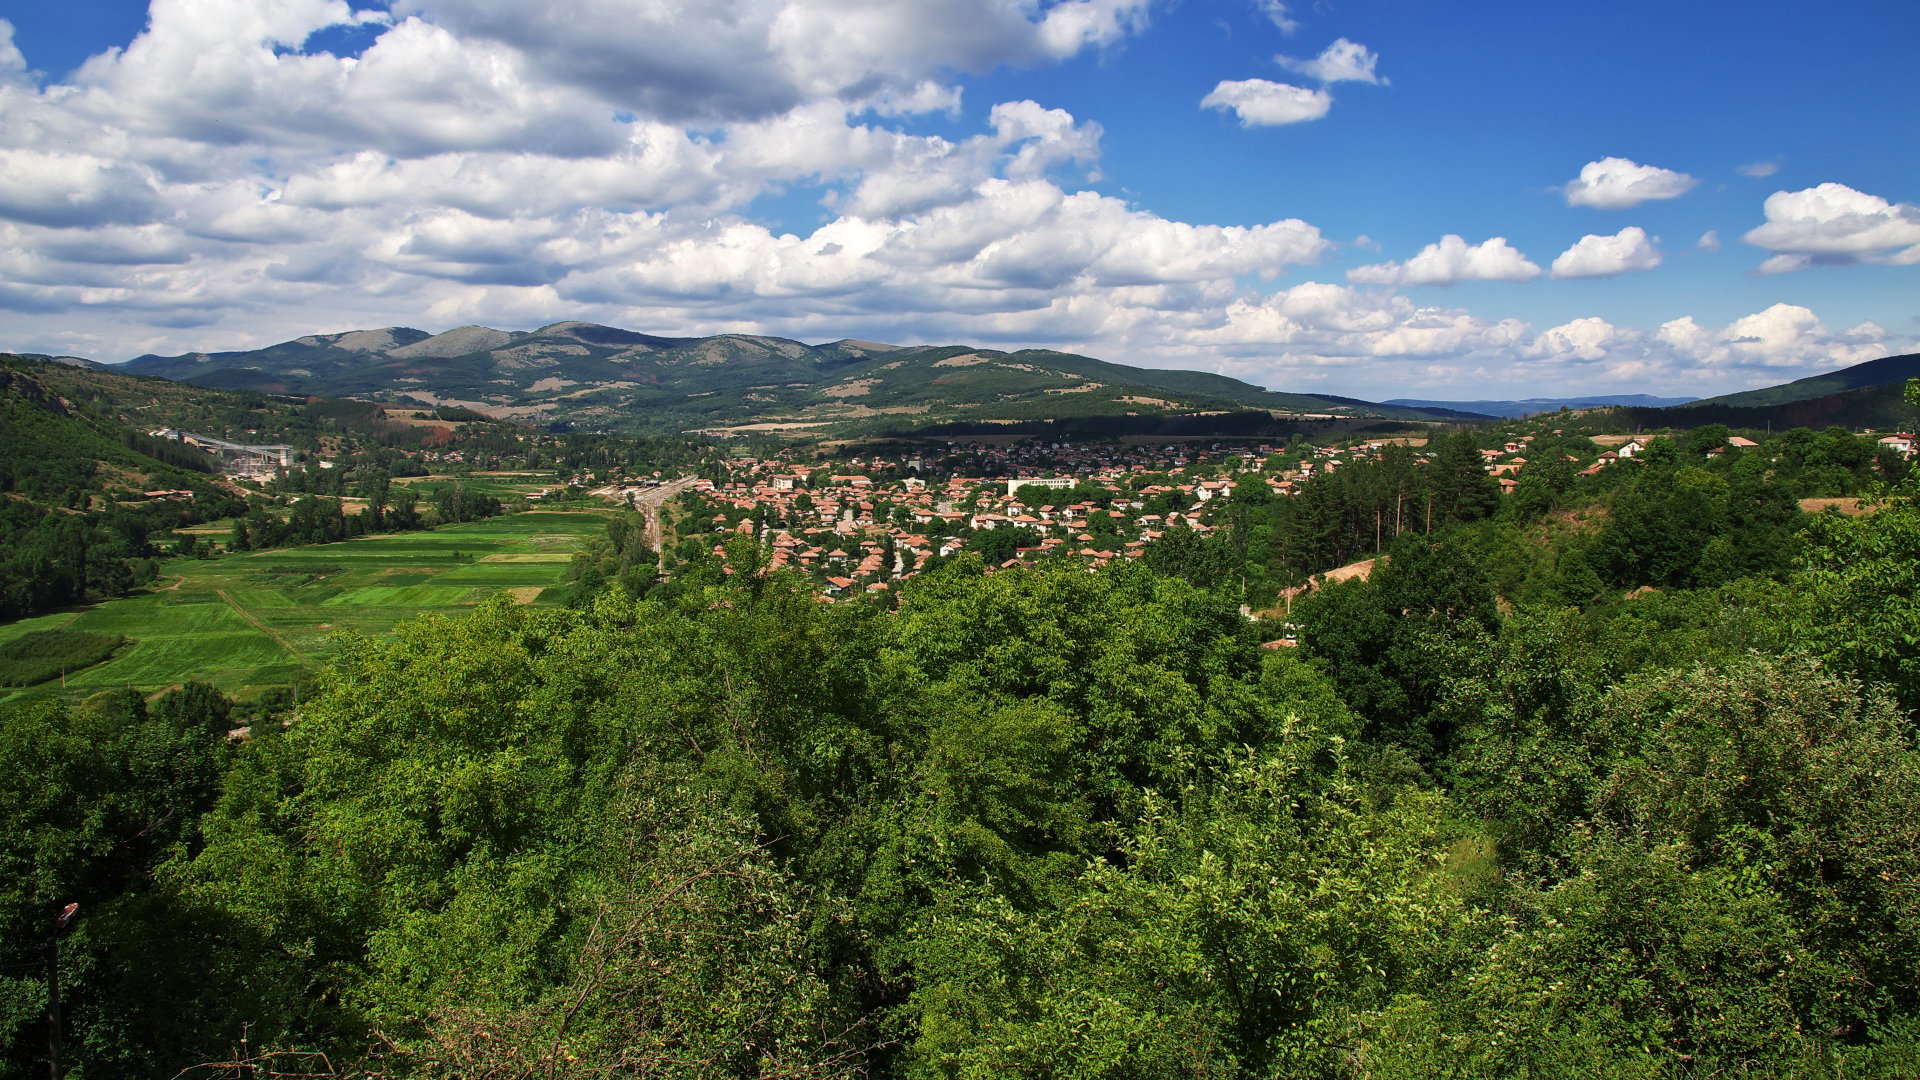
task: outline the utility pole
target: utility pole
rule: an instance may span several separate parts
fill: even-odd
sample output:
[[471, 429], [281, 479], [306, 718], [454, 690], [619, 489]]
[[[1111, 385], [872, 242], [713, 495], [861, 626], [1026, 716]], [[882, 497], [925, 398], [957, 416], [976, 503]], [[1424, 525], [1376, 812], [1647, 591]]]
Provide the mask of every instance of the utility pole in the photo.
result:
[[47, 961], [49, 1039], [49, 1063], [51, 1080], [62, 1080], [64, 1073], [62, 1065], [62, 1026], [60, 1012], [58, 961], [59, 938], [77, 912], [79, 904], [70, 902], [58, 916], [45, 946]]

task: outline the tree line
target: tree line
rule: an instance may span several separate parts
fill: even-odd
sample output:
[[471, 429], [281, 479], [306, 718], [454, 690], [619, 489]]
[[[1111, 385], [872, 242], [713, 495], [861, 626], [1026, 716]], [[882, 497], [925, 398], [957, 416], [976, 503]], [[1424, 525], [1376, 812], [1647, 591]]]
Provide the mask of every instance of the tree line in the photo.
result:
[[[1899, 494], [1870, 516], [1799, 521], [1788, 562], [1741, 574], [1740, 555], [1616, 566], [1596, 540], [1586, 563], [1599, 592], [1578, 599], [1507, 567], [1490, 518], [1401, 533], [1371, 577], [1324, 588], [1295, 604], [1302, 646], [1270, 650], [1243, 616], [1227, 539], [1095, 573], [1064, 563], [993, 572], [968, 555], [902, 586], [897, 610], [821, 603], [795, 578], [736, 571], [633, 599], [618, 576], [651, 557], [627, 520], [589, 560], [607, 583], [573, 608], [530, 609], [503, 602], [349, 643], [300, 695], [239, 709], [209, 688], [7, 706], [0, 727], [3, 1075], [44, 1072], [42, 1000], [32, 952], [63, 903], [84, 904], [66, 945], [69, 1054], [90, 1073], [237, 1076], [241, 1068], [396, 1076], [956, 1077], [1907, 1076], [1920, 1066], [1920, 765], [1913, 742], [1920, 650], [1913, 642], [1920, 510]], [[1654, 461], [1621, 482], [1694, 518], [1714, 506], [1764, 522], [1726, 487]], [[1656, 572], [1671, 583], [1628, 599], [1624, 584]]]
[[[1906, 1077], [1920, 1072], [1920, 579], [1920, 512], [1910, 486], [1880, 491], [1868, 515], [1802, 514], [1780, 456], [1706, 455], [1678, 439], [1529, 506], [1477, 507], [1471, 471], [1407, 464], [1437, 509], [1387, 538], [1373, 573], [1300, 596], [1298, 647], [1262, 647], [1272, 628], [1237, 612], [1260, 545], [1261, 505], [1209, 535], [1172, 532], [1138, 562], [1093, 573], [1066, 561], [998, 571], [967, 554], [901, 586], [897, 607], [821, 603], [797, 576], [759, 573], [748, 537], [731, 565], [635, 592], [622, 582], [654, 557], [628, 517], [581, 561], [576, 605], [533, 609], [506, 602], [402, 625], [389, 640], [355, 637], [298, 692], [238, 705], [207, 686], [0, 705], [0, 1077], [44, 1074], [45, 1000], [35, 954], [65, 903], [83, 906], [63, 946], [69, 1060], [96, 1075], [883, 1077]], [[1404, 499], [1390, 454], [1377, 477], [1341, 470], [1376, 507]]]

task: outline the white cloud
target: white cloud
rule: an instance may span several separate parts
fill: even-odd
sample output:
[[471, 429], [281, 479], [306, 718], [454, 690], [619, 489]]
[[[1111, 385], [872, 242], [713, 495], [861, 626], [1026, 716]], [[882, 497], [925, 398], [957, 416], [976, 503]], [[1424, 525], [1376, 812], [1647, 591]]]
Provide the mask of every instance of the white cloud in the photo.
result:
[[1766, 161], [1758, 161], [1752, 163], [1744, 164], [1736, 168], [1736, 172], [1750, 178], [1766, 178], [1774, 175], [1779, 171], [1779, 166], [1776, 162]]
[[1703, 326], [1690, 316], [1671, 320], [1650, 333], [1630, 327], [1618, 327], [1596, 316], [1576, 319], [1540, 332], [1520, 351], [1528, 368], [1539, 372], [1543, 366], [1562, 370], [1562, 379], [1579, 379], [1582, 370], [1614, 384], [1737, 389], [1839, 368], [1888, 354], [1896, 340], [1879, 326], [1868, 322], [1844, 331], [1831, 331], [1808, 308], [1782, 303], [1734, 320], [1719, 330]]
[[1300, 23], [1290, 14], [1289, 5], [1283, 0], [1254, 0], [1254, 7], [1284, 34], [1293, 34], [1298, 28]]
[[900, 94], [951, 73], [1060, 60], [1090, 47], [1108, 47], [1147, 25], [1150, 0], [1066, 0], [1041, 8], [1028, 0], [918, 0], [914, 3], [876, 3], [871, 0], [723, 0], [635, 5], [627, 0], [555, 0], [531, 6], [514, 0], [399, 0], [396, 13], [422, 16], [463, 36], [511, 44], [551, 80], [583, 88], [615, 106], [662, 119], [708, 123], [778, 115], [809, 99], [830, 98], [852, 104], [881, 94], [901, 102]]
[[1920, 264], [1920, 209], [1910, 204], [1895, 204], [1835, 182], [1795, 192], [1776, 191], [1764, 203], [1765, 223], [1744, 234], [1745, 242], [1774, 252], [1758, 269], [1764, 274], [1807, 268], [1812, 265], [1869, 262], [1899, 265]]
[[1221, 321], [1195, 332], [1192, 340], [1232, 353], [1268, 357], [1277, 351], [1285, 364], [1300, 374], [1369, 361], [1452, 358], [1476, 352], [1495, 352], [1509, 349], [1524, 336], [1524, 325], [1511, 320], [1488, 324], [1462, 311], [1420, 306], [1398, 294], [1309, 281], [1264, 297], [1238, 297], [1226, 306]]
[[1348, 272], [1347, 280], [1359, 284], [1382, 285], [1451, 285], [1468, 281], [1526, 281], [1540, 276], [1541, 270], [1501, 237], [1493, 237], [1477, 245], [1469, 245], [1460, 235], [1448, 234], [1437, 243], [1428, 245], [1418, 254], [1404, 263], [1390, 262], [1360, 267]]
[[14, 28], [10, 22], [0, 18], [0, 83], [16, 83], [23, 82], [28, 71], [25, 59], [14, 41]]
[[[1153, 9], [1136, 0], [933, 0], [911, 5], [862, 0], [554, 0], [403, 0], [393, 13], [355, 13], [341, 0], [156, 0], [147, 33], [86, 63], [67, 85], [37, 86], [0, 27], [0, 320], [8, 346], [115, 359], [141, 352], [252, 347], [326, 328], [483, 323], [516, 327], [575, 317], [678, 335], [740, 330], [822, 340], [847, 336], [1067, 348], [1134, 364], [1213, 368], [1272, 385], [1386, 396], [1458, 377], [1587, 381], [1632, 376], [1636, 385], [1667, 386], [1822, 364], [1908, 342], [1867, 324], [1843, 332], [1766, 311], [1724, 328], [1640, 330], [1578, 319], [1542, 332], [1513, 319], [1418, 303], [1391, 286], [1537, 278], [1542, 271], [1499, 237], [1475, 246], [1450, 236], [1405, 262], [1358, 268], [1347, 283], [1248, 284], [1311, 268], [1334, 248], [1314, 225], [1278, 211], [1267, 221], [1218, 226], [1171, 219], [1087, 187], [1102, 162], [1100, 123], [1031, 101], [992, 102], [984, 122], [967, 121], [954, 75], [1117, 46], [1139, 32]], [[1328, 112], [1328, 92], [1256, 80], [1223, 84], [1208, 101], [1250, 124], [1305, 121]], [[1308, 86], [1374, 72], [1372, 52], [1340, 42], [1306, 67]], [[306, 51], [314, 31], [358, 20], [374, 40], [357, 58]], [[782, 195], [783, 226], [754, 219], [767, 195]], [[899, 118], [946, 111], [938, 136]], [[1860, 258], [1896, 259], [1910, 244], [1866, 250]], [[1788, 243], [1776, 257], [1825, 258]], [[1260, 8], [1287, 22], [1284, 3]]]
[[1282, 67], [1325, 84], [1347, 81], [1381, 84], [1387, 81], [1376, 76], [1378, 56], [1364, 46], [1341, 37], [1312, 59], [1303, 59], [1281, 56], [1274, 58]]
[[42, 225], [76, 227], [149, 222], [162, 212], [153, 176], [142, 167], [89, 154], [0, 148], [0, 217]]
[[1144, 28], [1148, 20], [1148, 0], [1065, 0], [1048, 9], [1039, 26], [1039, 38], [1050, 55], [1058, 59], [1069, 58], [1088, 46], [1107, 47]]
[[1526, 355], [1589, 363], [1609, 358], [1618, 346], [1633, 340], [1634, 335], [1622, 331], [1600, 317], [1583, 317], [1548, 329], [1540, 333], [1525, 350]]
[[1717, 253], [1721, 248], [1721, 243], [1716, 230], [1709, 230], [1700, 237], [1695, 246], [1697, 250], [1707, 253]]
[[1665, 323], [1653, 336], [1675, 362], [1706, 368], [1743, 368], [1763, 372], [1775, 370], [1805, 371], [1837, 369], [1888, 354], [1891, 335], [1870, 321], [1843, 331], [1830, 331], [1809, 308], [1777, 302], [1763, 311], [1741, 317], [1716, 333], [1700, 326], [1690, 316]]
[[1578, 177], [1563, 188], [1567, 205], [1609, 210], [1634, 208], [1648, 201], [1674, 198], [1684, 194], [1698, 184], [1698, 180], [1686, 174], [1653, 166], [1639, 164], [1626, 158], [1608, 157], [1585, 164]]
[[133, 266], [186, 263], [191, 256], [191, 238], [172, 226], [153, 224], [133, 226], [114, 225], [87, 229], [45, 228], [0, 224], [0, 244], [50, 261], [115, 266]]
[[1275, 126], [1320, 119], [1331, 109], [1332, 98], [1326, 91], [1308, 89], [1261, 79], [1221, 81], [1201, 102], [1203, 108], [1230, 109], [1238, 115], [1243, 126]]
[[1612, 276], [1627, 272], [1652, 270], [1661, 264], [1662, 256], [1655, 244], [1640, 227], [1630, 226], [1613, 235], [1588, 234], [1556, 258], [1551, 267], [1551, 276], [1558, 279]]

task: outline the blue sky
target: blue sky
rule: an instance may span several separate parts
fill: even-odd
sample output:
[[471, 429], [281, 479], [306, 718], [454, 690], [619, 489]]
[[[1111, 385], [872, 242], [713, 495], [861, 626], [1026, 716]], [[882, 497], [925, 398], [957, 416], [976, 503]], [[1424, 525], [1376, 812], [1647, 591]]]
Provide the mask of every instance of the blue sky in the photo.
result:
[[1911, 61], [1920, 4], [1418, 4], [1385, 0], [1284, 4], [1266, 0], [729, 0], [641, 5], [629, 0], [406, 0], [389, 8], [327, 0], [77, 0], [0, 13], [0, 345], [99, 358], [260, 345], [302, 334], [402, 323], [436, 331], [471, 321], [516, 329], [577, 317], [661, 333], [744, 332], [1072, 349], [1119, 362], [1216, 370], [1274, 387], [1365, 396], [1487, 397], [1612, 391], [1704, 394], [1783, 381], [1917, 346], [1920, 311], [1920, 77]]

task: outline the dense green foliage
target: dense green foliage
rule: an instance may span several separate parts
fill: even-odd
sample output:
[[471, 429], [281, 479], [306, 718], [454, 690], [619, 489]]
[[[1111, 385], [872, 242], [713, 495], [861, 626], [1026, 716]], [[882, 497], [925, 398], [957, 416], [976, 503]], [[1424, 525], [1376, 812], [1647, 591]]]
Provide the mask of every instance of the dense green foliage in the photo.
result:
[[1838, 428], [1792, 430], [1754, 450], [1730, 448], [1725, 426], [1706, 426], [1684, 436], [1649, 439], [1643, 453], [1598, 469], [1575, 470], [1571, 461], [1592, 461], [1599, 448], [1579, 434], [1540, 433], [1525, 450], [1530, 461], [1505, 498], [1479, 459], [1485, 436], [1470, 429], [1447, 436], [1426, 459], [1398, 445], [1313, 480], [1292, 497], [1273, 497], [1257, 482], [1245, 482], [1218, 523], [1228, 526], [1249, 602], [1267, 605], [1278, 590], [1333, 568], [1384, 553], [1397, 538], [1462, 531], [1504, 596], [1521, 601], [1587, 604], [1609, 590], [1710, 587], [1749, 577], [1779, 578], [1796, 562], [1797, 536], [1807, 522], [1798, 501], [1809, 498], [1868, 497], [1907, 476], [1909, 462], [1897, 453], [1879, 454], [1873, 439]]
[[125, 642], [122, 637], [65, 629], [34, 631], [0, 646], [0, 686], [29, 686], [80, 670], [107, 658]]
[[[1283, 497], [1245, 478], [1205, 531], [1173, 526], [1135, 561], [1093, 571], [1063, 556], [999, 570], [1025, 536], [994, 528], [884, 602], [822, 603], [800, 576], [771, 573], [755, 534], [685, 536], [661, 564], [638, 513], [613, 517], [568, 567], [571, 603], [537, 608], [496, 599], [459, 618], [426, 616], [383, 640], [348, 633], [310, 683], [241, 709], [210, 686], [0, 708], [0, 1079], [46, 1073], [37, 950], [63, 903], [83, 905], [64, 947], [69, 1056], [82, 1076], [265, 1075], [987, 1078], [1900, 1077], [1920, 1074], [1920, 508], [1857, 435], [1809, 430], [1745, 452], [1706, 427], [1582, 476], [1565, 459], [1595, 452], [1577, 434], [1536, 438], [1523, 479], [1503, 497], [1470, 431], [1437, 442], [1431, 459], [1391, 446]], [[1372, 572], [1297, 595], [1298, 648], [1262, 648], [1275, 631], [1236, 610], [1257, 591], [1378, 553]], [[1168, 487], [1142, 475], [1130, 490], [1061, 491], [1115, 511], [1176, 511]], [[337, 499], [316, 492], [253, 528], [348, 529]], [[350, 546], [261, 564], [257, 576], [324, 576], [356, 563]], [[1801, 512], [1810, 495], [1868, 495], [1867, 515]], [[485, 501], [445, 487], [435, 516], [485, 511]], [[1103, 509], [1088, 534], [1120, 535]]]
[[[0, 861], [4, 861], [4, 1076], [44, 1071], [32, 951], [60, 903], [80, 898], [85, 914], [67, 941], [69, 1045], [87, 1075], [152, 1075], [239, 1059], [358, 1075], [1085, 1077], [1905, 1076], [1920, 1068], [1920, 757], [1913, 743], [1916, 510], [1899, 500], [1873, 517], [1819, 520], [1789, 564], [1705, 574], [1696, 558], [1664, 592], [1577, 605], [1501, 566], [1494, 518], [1400, 538], [1376, 572], [1303, 601], [1304, 648], [1269, 652], [1234, 606], [1230, 541], [1187, 539], [1142, 565], [1091, 574], [1063, 562], [990, 574], [966, 555], [904, 588], [897, 609], [822, 604], [786, 578], [741, 572], [637, 591], [620, 583], [653, 556], [626, 518], [579, 565], [608, 585], [573, 609], [486, 605], [469, 617], [408, 623], [390, 643], [352, 637], [297, 705], [278, 699], [245, 719], [211, 689], [14, 708], [0, 724]], [[1627, 480], [1699, 517], [1711, 509], [1764, 528], [1769, 504], [1655, 464]]]
[[[183, 525], [206, 521], [239, 509], [238, 500], [216, 486], [190, 455], [170, 452], [166, 461], [141, 452], [148, 443], [119, 427], [73, 411], [20, 365], [0, 360], [0, 516], [0, 619], [16, 618], [95, 598], [123, 595], [155, 576], [154, 558], [163, 552], [156, 539]], [[164, 499], [148, 499], [142, 492], [158, 488], [185, 493]]]

